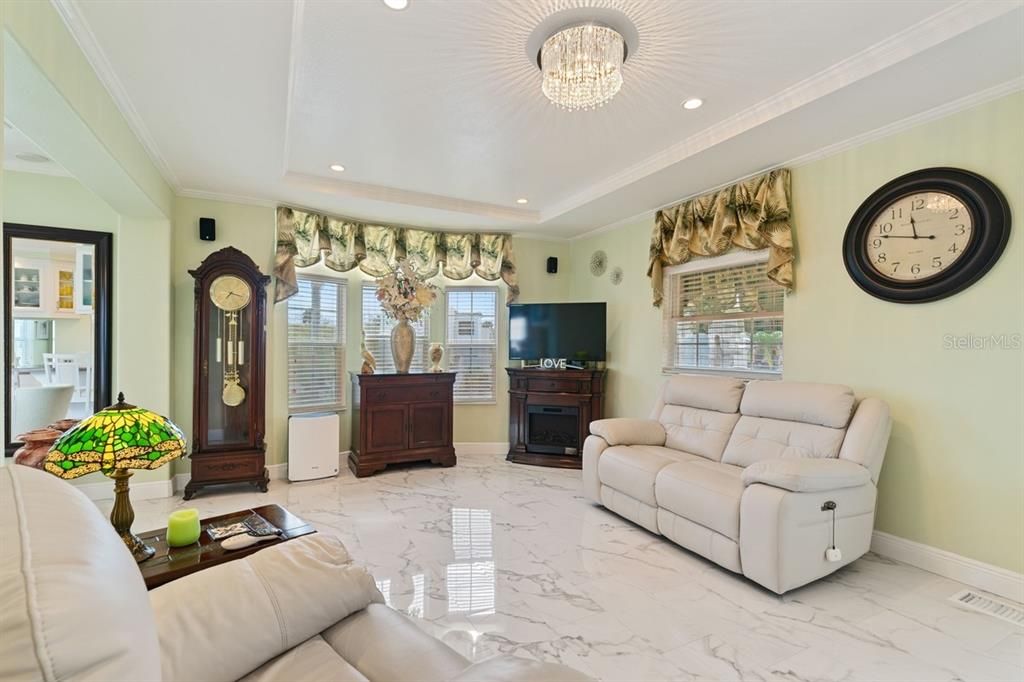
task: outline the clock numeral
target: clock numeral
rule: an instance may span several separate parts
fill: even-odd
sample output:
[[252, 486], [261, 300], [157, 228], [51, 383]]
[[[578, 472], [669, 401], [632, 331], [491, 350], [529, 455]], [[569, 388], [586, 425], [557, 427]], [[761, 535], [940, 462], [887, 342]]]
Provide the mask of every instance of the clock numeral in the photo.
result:
[[921, 267], [920, 269], [920, 265], [915, 263], [915, 264], [911, 266], [910, 270], [912, 274], [916, 275], [920, 273]]
[[875, 238], [872, 242], [872, 247], [875, 248], [880, 248], [882, 244], [882, 240], [879, 238]]
[[903, 211], [902, 207], [897, 209], [895, 208], [891, 210], [891, 219], [895, 220], [903, 217]]
[[879, 232], [882, 234], [887, 234], [892, 232], [894, 228], [893, 223], [889, 222], [879, 225]]
[[936, 256], [935, 255], [932, 259], [932, 268], [933, 268], [937, 269], [942, 267], [942, 262], [940, 257]]
[[956, 243], [952, 243], [948, 250], [948, 252], [953, 253], [959, 253], [959, 249]]
[[892, 271], [894, 275], [898, 270], [898, 269], [901, 264], [900, 262], [894, 261], [892, 264], [893, 268]]
[[922, 210], [925, 206], [925, 200], [920, 198], [916, 199], [911, 199], [911, 210]]
[[964, 224], [959, 224], [955, 226], [955, 230], [954, 234], [957, 236], [961, 236], [965, 234], [966, 228]]
[[880, 252], [877, 257], [877, 263], [881, 264], [886, 262], [886, 255], [884, 252]]
[[950, 220], [954, 220], [959, 218], [959, 208], [953, 208], [949, 217]]

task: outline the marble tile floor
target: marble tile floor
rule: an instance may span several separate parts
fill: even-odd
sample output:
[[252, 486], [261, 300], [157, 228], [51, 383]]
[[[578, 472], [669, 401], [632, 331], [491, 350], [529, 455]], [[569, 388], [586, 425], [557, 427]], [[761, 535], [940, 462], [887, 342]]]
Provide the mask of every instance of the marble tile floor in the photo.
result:
[[[136, 531], [163, 526], [172, 509], [194, 505], [206, 516], [275, 501], [341, 540], [374, 575], [389, 604], [409, 615], [424, 629], [470, 659], [479, 660], [500, 653], [561, 662], [603, 680], [1024, 680], [1024, 629], [956, 606], [947, 598], [965, 586], [930, 573], [870, 554], [830, 577], [779, 597], [594, 505], [582, 496], [580, 472], [515, 465], [493, 456], [461, 456], [456, 467], [411, 466], [357, 480], [347, 469], [335, 480], [294, 484], [273, 480], [269, 494], [241, 491], [203, 494], [186, 503], [179, 497], [136, 502]], [[110, 501], [98, 503], [108, 512]]]

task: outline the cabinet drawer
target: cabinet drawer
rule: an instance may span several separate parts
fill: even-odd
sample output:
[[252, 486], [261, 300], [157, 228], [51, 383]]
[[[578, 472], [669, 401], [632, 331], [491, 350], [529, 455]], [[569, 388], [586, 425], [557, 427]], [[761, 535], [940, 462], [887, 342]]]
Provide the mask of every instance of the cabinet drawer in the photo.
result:
[[446, 401], [450, 395], [448, 386], [441, 384], [433, 386], [407, 386], [399, 388], [374, 388], [367, 391], [367, 399], [373, 403], [401, 403]]
[[586, 392], [584, 388], [579, 380], [562, 378], [535, 378], [531, 377], [528, 381], [527, 390], [538, 392], [551, 392], [574, 393]]
[[248, 476], [258, 476], [261, 472], [261, 459], [259, 455], [249, 454], [245, 455], [221, 455], [209, 457], [196, 457], [191, 459], [192, 478], [207, 481], [223, 479], [230, 479]]

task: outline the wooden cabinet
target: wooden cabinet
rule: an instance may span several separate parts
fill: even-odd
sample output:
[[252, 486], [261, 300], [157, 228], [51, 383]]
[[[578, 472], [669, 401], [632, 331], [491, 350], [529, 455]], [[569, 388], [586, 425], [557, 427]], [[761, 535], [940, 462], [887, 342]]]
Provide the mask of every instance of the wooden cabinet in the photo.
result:
[[510, 462], [566, 468], [582, 469], [582, 449], [591, 422], [603, 418], [604, 386], [605, 372], [601, 370], [575, 370], [515, 369], [509, 368], [510, 420], [509, 432], [510, 448], [507, 458]]
[[353, 448], [348, 465], [357, 476], [363, 477], [384, 469], [389, 464], [427, 460], [443, 466], [453, 466], [456, 462], [452, 433], [454, 373], [445, 373], [352, 375], [353, 397], [352, 420]]

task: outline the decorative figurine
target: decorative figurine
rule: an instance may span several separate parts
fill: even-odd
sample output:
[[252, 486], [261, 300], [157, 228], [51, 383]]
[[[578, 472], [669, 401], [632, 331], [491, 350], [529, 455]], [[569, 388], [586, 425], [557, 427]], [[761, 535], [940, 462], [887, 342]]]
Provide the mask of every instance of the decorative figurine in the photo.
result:
[[376, 361], [373, 355], [369, 351], [366, 346], [365, 331], [362, 333], [361, 350], [361, 355], [363, 359], [363, 363], [361, 369], [361, 374], [375, 374]]
[[438, 373], [442, 372], [441, 363], [444, 353], [444, 349], [441, 343], [432, 343], [429, 348], [429, 358], [432, 364], [429, 371], [433, 373]]

